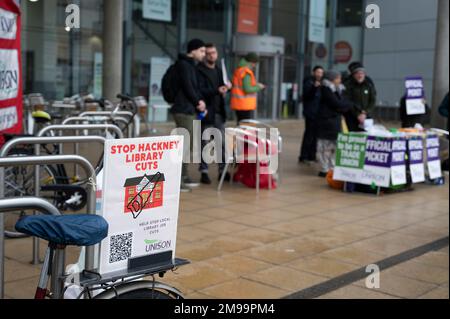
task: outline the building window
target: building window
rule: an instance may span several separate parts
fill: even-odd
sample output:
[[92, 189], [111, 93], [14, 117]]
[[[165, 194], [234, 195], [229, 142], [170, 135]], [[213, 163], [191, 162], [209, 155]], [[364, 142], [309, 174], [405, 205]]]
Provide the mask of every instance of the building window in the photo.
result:
[[337, 17], [337, 22], [336, 27], [360, 26], [362, 22], [363, 0], [338, 0]]
[[224, 0], [196, 0], [194, 1], [189, 1], [188, 10], [188, 20], [187, 22], [188, 28], [197, 29], [204, 29], [212, 31], [217, 31], [221, 32], [223, 30], [224, 14]]

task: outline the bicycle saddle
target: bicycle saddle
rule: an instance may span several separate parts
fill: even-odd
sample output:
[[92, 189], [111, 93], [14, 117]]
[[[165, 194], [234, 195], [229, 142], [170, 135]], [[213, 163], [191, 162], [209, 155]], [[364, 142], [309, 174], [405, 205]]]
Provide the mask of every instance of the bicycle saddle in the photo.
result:
[[81, 246], [90, 246], [98, 243], [107, 236], [108, 230], [108, 224], [103, 217], [96, 215], [62, 215], [58, 216], [50, 215], [35, 215], [24, 217], [17, 222], [15, 226], [16, 230], [22, 233], [41, 238], [55, 244]]

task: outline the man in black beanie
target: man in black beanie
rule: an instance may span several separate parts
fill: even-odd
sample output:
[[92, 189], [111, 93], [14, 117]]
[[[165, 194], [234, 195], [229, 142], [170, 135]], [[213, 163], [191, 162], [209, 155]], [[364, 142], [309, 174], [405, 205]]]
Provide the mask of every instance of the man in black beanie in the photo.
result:
[[[190, 133], [190, 154], [192, 154], [193, 136], [193, 124], [197, 114], [202, 113], [206, 111], [206, 105], [200, 92], [197, 65], [200, 62], [205, 58], [205, 43], [199, 39], [192, 39], [187, 46], [187, 54], [179, 54], [176, 66], [177, 88], [178, 88], [174, 103], [170, 110], [176, 123], [177, 128], [184, 128]], [[188, 191], [189, 188], [199, 186], [199, 184], [192, 181], [188, 175], [188, 163], [183, 163], [181, 187], [182, 191]], [[186, 146], [188, 141], [184, 141]]]
[[[371, 78], [367, 76], [366, 71], [362, 63], [358, 62], [354, 62], [349, 65], [349, 70], [351, 74], [344, 82], [345, 89], [345, 97], [359, 106], [363, 112], [361, 116], [369, 118], [376, 105], [377, 93], [375, 86]], [[360, 119], [355, 118], [346, 113], [345, 118], [350, 131], [363, 131], [360, 123]]]

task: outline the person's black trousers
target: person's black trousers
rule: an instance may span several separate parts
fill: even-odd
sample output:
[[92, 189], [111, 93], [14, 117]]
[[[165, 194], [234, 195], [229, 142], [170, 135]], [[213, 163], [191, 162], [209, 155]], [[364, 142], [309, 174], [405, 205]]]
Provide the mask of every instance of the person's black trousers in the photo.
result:
[[305, 117], [305, 130], [303, 138], [299, 160], [302, 161], [316, 161], [317, 137], [317, 127], [316, 120], [311, 118]]
[[237, 123], [239, 126], [239, 122], [243, 120], [247, 120], [254, 119], [254, 117], [255, 111], [236, 111]]

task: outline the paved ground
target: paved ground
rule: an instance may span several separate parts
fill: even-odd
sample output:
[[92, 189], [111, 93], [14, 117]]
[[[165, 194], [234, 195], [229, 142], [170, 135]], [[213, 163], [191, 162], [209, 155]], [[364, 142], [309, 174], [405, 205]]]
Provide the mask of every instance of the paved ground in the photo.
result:
[[[203, 186], [190, 193], [181, 195], [177, 256], [190, 259], [192, 263], [165, 277], [163, 281], [172, 284], [182, 290], [188, 298], [280, 298], [293, 294], [325, 298], [449, 298], [449, 251], [448, 247], [449, 225], [449, 186], [417, 185], [414, 191], [377, 197], [363, 194], [348, 194], [329, 189], [324, 180], [317, 177], [312, 167], [298, 165], [297, 160], [301, 131], [301, 122], [286, 122], [280, 125], [285, 144], [282, 160], [282, 183], [277, 190], [263, 191], [257, 196], [254, 190], [238, 185], [226, 185], [221, 193], [217, 193], [214, 185], [210, 187]], [[6, 247], [6, 293], [9, 298], [31, 298], [37, 282], [39, 268], [30, 265], [31, 239], [7, 240]], [[380, 273], [380, 289], [367, 289], [365, 283], [366, 279], [355, 271], [370, 264], [380, 262], [392, 266]], [[447, 238], [445, 245], [415, 249], [443, 238]], [[338, 276], [344, 276], [347, 281], [343, 287], [332, 286]], [[74, 262], [78, 250], [70, 249], [67, 262]]]

